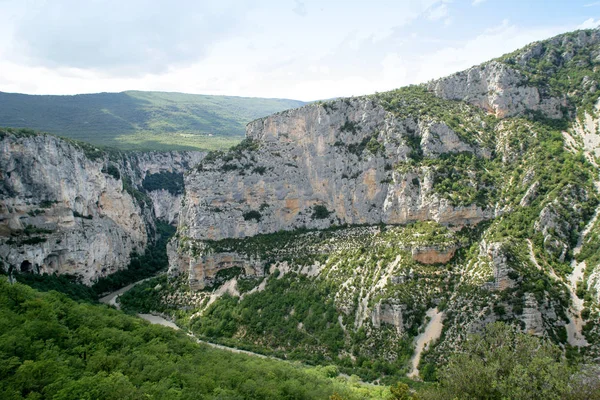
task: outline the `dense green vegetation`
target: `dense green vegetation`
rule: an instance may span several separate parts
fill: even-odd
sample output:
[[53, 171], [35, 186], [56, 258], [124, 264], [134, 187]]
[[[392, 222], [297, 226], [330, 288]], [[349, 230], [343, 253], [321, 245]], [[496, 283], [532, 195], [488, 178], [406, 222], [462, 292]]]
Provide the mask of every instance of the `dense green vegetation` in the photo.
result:
[[169, 224], [156, 220], [157, 238], [156, 242], [148, 246], [143, 255], [132, 254], [131, 262], [126, 269], [119, 270], [112, 274], [97, 280], [92, 287], [92, 288], [98, 295], [114, 291], [129, 284], [154, 275], [158, 272], [168, 267], [168, 259], [166, 251], [166, 244], [175, 232], [175, 228]]
[[8, 400], [13, 399], [163, 399], [325, 399], [335, 395], [343, 399], [385, 399], [390, 393], [387, 388], [364, 386], [351, 379], [337, 378], [337, 369], [330, 367], [307, 368], [286, 363], [231, 353], [197, 344], [183, 333], [159, 326], [153, 326], [142, 320], [104, 306], [77, 303], [56, 292], [40, 293], [21, 284], [9, 285], [4, 278], [0, 279], [0, 398]]
[[[379, 379], [390, 384], [406, 375], [406, 365], [413, 352], [412, 342], [424, 320], [426, 310], [434, 300], [437, 287], [451, 287], [453, 280], [460, 278], [449, 267], [421, 265], [410, 258], [410, 247], [417, 245], [453, 246], [463, 240], [463, 233], [457, 234], [438, 224], [430, 222], [421, 222], [402, 227], [389, 226], [332, 228], [324, 231], [296, 231], [254, 236], [242, 239], [228, 239], [203, 243], [203, 253], [234, 252], [248, 258], [266, 260], [265, 271], [272, 271], [264, 278], [245, 275], [240, 267], [219, 271], [214, 283], [194, 295], [198, 300], [186, 303], [187, 290], [185, 277], [169, 280], [163, 276], [140, 284], [119, 298], [124, 309], [137, 312], [157, 311], [168, 314], [199, 336], [215, 342], [312, 364], [335, 364], [346, 374], [356, 374], [368, 381]], [[383, 325], [375, 330], [370, 321], [359, 327], [355, 323], [354, 311], [364, 303], [372, 307], [377, 303], [400, 303], [408, 305], [401, 312], [407, 331], [399, 333], [393, 326]], [[206, 308], [206, 304], [213, 290], [234, 276], [243, 298], [224, 296]], [[323, 267], [320, 278], [311, 278], [297, 271], [319, 262]], [[373, 290], [375, 284], [389, 280], [388, 275], [407, 280], [380, 290]], [[283, 273], [278, 270], [279, 263], [291, 266], [291, 271]], [[194, 247], [193, 241], [180, 238], [188, 246]], [[260, 284], [265, 289], [249, 293]], [[349, 314], [341, 311], [341, 307], [352, 310]], [[380, 267], [394, 263], [393, 269]]]
[[18, 282], [29, 286], [42, 292], [55, 291], [66, 294], [69, 297], [77, 301], [82, 301], [90, 303], [97, 303], [97, 293], [91, 288], [81, 283], [78, 277], [66, 274], [61, 275], [51, 274], [45, 274], [41, 275], [32, 273], [18, 273], [14, 275]]
[[244, 136], [245, 124], [257, 118], [287, 109], [302, 106], [302, 102], [291, 100], [198, 95], [174, 93], [129, 91], [120, 93], [105, 93], [68, 96], [35, 96], [0, 92], [0, 126], [36, 129], [99, 145], [129, 150], [214, 150], [227, 148], [238, 142]]
[[[42, 294], [21, 284], [9, 285], [4, 278], [0, 278], [0, 385], [0, 397], [4, 399], [36, 398], [41, 399], [139, 399], [143, 398], [172, 399], [204, 398], [209, 399], [415, 399], [551, 399], [593, 400], [600, 398], [600, 380], [594, 369], [577, 368], [567, 363], [558, 347], [538, 338], [516, 332], [513, 328], [502, 324], [492, 324], [481, 334], [471, 336], [437, 373], [440, 383], [419, 387], [417, 393], [411, 392], [405, 384], [397, 383], [390, 388], [360, 385], [357, 380], [338, 377], [338, 369], [334, 366], [309, 368], [294, 364], [240, 355], [213, 349], [196, 343], [183, 333], [165, 327], [155, 326], [107, 307], [75, 302], [56, 292]], [[315, 311], [326, 306], [301, 302], [298, 312]], [[216, 329], [228, 329], [226, 323]], [[266, 310], [274, 305], [263, 304]]]
[[142, 182], [142, 186], [145, 190], [150, 191], [164, 189], [174, 195], [184, 194], [184, 187], [183, 174], [172, 172], [163, 171], [161, 172], [147, 175]]
[[447, 364], [439, 370], [439, 385], [422, 393], [422, 399], [450, 400], [454, 399], [475, 400], [483, 399], [500, 400], [554, 399], [559, 400], [572, 399], [591, 400], [600, 399], [600, 379], [596, 366], [584, 371], [568, 364], [560, 348], [550, 343], [529, 335], [517, 332], [513, 327], [499, 323], [489, 324], [481, 334], [472, 335], [464, 344], [461, 350], [450, 357]]

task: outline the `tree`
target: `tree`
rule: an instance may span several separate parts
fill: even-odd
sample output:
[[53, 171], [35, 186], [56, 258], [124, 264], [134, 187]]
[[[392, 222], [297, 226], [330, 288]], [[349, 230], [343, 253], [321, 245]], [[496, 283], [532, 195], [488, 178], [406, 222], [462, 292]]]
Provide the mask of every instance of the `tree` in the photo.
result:
[[518, 332], [514, 328], [502, 323], [489, 324], [482, 334], [473, 335], [464, 343], [462, 351], [450, 357], [448, 364], [439, 370], [440, 385], [434, 394], [429, 393], [424, 397], [441, 399], [551, 399], [578, 398], [574, 394], [577, 378], [573, 370], [567, 363], [562, 352], [557, 346], [538, 338]]
[[392, 400], [417, 400], [417, 397], [412, 394], [410, 390], [408, 385], [400, 382], [398, 382], [390, 387], [391, 397]]

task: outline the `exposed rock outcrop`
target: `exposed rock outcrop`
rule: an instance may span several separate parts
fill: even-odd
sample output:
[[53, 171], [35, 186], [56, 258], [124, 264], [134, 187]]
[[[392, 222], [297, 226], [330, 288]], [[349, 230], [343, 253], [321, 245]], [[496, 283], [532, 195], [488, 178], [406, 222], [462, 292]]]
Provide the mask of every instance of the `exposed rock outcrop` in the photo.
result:
[[[167, 152], [141, 152], [129, 153], [124, 166], [128, 175], [133, 177], [133, 183], [137, 186], [143, 187], [144, 179], [150, 175], [160, 174], [165, 172], [178, 174], [182, 174], [199, 163], [206, 153], [197, 151], [171, 151]], [[184, 192], [182, 187], [180, 191], [176, 191], [158, 188], [153, 190], [147, 190], [147, 193], [151, 200], [156, 218], [173, 225], [177, 225]]]
[[539, 111], [552, 118], [559, 118], [563, 116], [562, 107], [566, 106], [566, 99], [542, 95], [538, 87], [527, 85], [527, 79], [525, 75], [503, 63], [495, 61], [491, 62], [460, 72], [439, 80], [431, 82], [426, 86], [437, 95], [443, 98], [453, 100], [461, 100], [484, 109], [500, 118], [514, 116], [529, 110]]
[[433, 246], [429, 246], [425, 247], [414, 247], [412, 250], [412, 257], [414, 260], [424, 264], [442, 264], [446, 263], [451, 260], [455, 253], [457, 248], [456, 246], [445, 247]]
[[481, 254], [486, 254], [490, 259], [492, 263], [494, 281], [485, 285], [487, 288], [495, 290], [504, 290], [515, 286], [515, 282], [511, 279], [509, 275], [512, 270], [508, 263], [508, 257], [505, 251], [503, 243], [493, 242], [488, 244], [484, 239], [480, 244], [480, 250]]
[[543, 336], [545, 331], [543, 322], [543, 317], [539, 307], [536, 299], [534, 295], [530, 293], [526, 293], [524, 297], [525, 298], [523, 311], [521, 319], [525, 325], [525, 330], [527, 333], [539, 336]]
[[403, 321], [403, 311], [407, 308], [403, 305], [393, 304], [385, 304], [377, 303], [373, 309], [371, 315], [372, 323], [375, 328], [381, 328], [382, 324], [392, 325], [395, 328], [398, 335], [402, 335], [404, 333], [405, 329]]
[[443, 123], [412, 119], [398, 120], [372, 99], [363, 98], [335, 102], [336, 112], [319, 105], [312, 105], [274, 115], [249, 124], [247, 136], [254, 148], [252, 152], [242, 151], [202, 163], [201, 168], [186, 177], [186, 197], [182, 212], [185, 223], [185, 235], [195, 239], [237, 238], [303, 227], [321, 229], [337, 224], [398, 224], [421, 220], [432, 220], [457, 226], [474, 224], [491, 217], [494, 213], [474, 205], [454, 206], [433, 191], [433, 175], [429, 168], [410, 168], [406, 170], [393, 170], [396, 165], [409, 165], [410, 141], [416, 136], [426, 156], [434, 157], [442, 153], [473, 152], [473, 147], [461, 141], [457, 135]]
[[262, 276], [264, 272], [264, 261], [250, 258], [242, 254], [231, 252], [214, 253], [197, 247], [190, 251], [186, 252], [187, 256], [181, 258], [176, 255], [178, 250], [175, 246], [180, 243], [176, 241], [172, 241], [168, 247], [169, 258], [181, 264], [175, 266], [171, 265], [170, 272], [173, 274], [179, 271], [184, 271], [187, 273], [189, 285], [192, 290], [201, 290], [216, 283], [215, 279], [219, 271], [236, 267], [242, 269], [245, 275], [254, 276]]
[[[154, 240], [154, 214], [151, 201], [140, 191], [139, 183], [149, 171], [162, 170], [179, 171], [202, 156], [191, 153], [186, 154], [168, 153], [129, 154], [119, 153], [112, 156], [92, 147], [69, 142], [54, 136], [0, 132], [0, 175], [2, 182], [0, 189], [0, 257], [6, 270], [12, 267], [25, 272], [71, 274], [80, 275], [86, 284], [127, 266], [132, 252], [142, 253], [147, 245]], [[158, 201], [156, 206], [172, 209], [174, 204], [165, 205]]]

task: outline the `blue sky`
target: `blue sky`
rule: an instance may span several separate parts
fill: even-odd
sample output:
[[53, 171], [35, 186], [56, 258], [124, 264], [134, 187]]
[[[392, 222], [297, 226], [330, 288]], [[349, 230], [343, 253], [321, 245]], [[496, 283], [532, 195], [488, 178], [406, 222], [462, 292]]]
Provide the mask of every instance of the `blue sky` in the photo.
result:
[[596, 27], [600, 21], [600, 1], [424, 0], [387, 1], [313, 0], [196, 1], [192, 0], [0, 0], [0, 14], [4, 16], [0, 31], [0, 91], [39, 94], [67, 94], [131, 90], [152, 90], [309, 100], [365, 94], [387, 90], [444, 76], [509, 52], [532, 42], [571, 30]]

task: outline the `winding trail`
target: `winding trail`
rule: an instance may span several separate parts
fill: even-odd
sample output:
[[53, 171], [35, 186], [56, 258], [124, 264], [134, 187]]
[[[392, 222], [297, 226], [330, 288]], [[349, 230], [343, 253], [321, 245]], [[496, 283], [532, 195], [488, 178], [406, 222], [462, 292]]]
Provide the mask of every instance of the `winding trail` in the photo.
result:
[[149, 277], [126, 286], [99, 299], [100, 302], [114, 307], [120, 310], [120, 306], [117, 301], [118, 297], [125, 293], [138, 284], [142, 283], [155, 277]]
[[[272, 359], [280, 361], [291, 362], [288, 360], [240, 349], [234, 347], [230, 347], [214, 343], [199, 339], [189, 332], [186, 333], [198, 343], [204, 344], [211, 347], [235, 353], [242, 354], [267, 359]], [[114, 307], [120, 310], [120, 306], [117, 300], [119, 296], [120, 296], [135, 286], [155, 277], [151, 277], [136, 282], [129, 285], [107, 295], [99, 299], [100, 302]], [[168, 320], [161, 316], [152, 314], [146, 314], [138, 313], [137, 316], [153, 324], [161, 325], [167, 327], [177, 330], [181, 329], [173, 322]]]
[[438, 339], [441, 335], [443, 327], [442, 319], [444, 314], [443, 311], [438, 311], [437, 306], [436, 308], [432, 308], [427, 311], [426, 316], [430, 318], [430, 320], [425, 329], [421, 334], [416, 337], [416, 345], [415, 352], [411, 360], [412, 369], [407, 376], [411, 378], [418, 378], [419, 374], [419, 370], [418, 368], [423, 350], [427, 349], [432, 342]]

